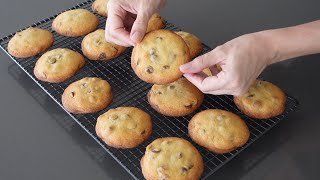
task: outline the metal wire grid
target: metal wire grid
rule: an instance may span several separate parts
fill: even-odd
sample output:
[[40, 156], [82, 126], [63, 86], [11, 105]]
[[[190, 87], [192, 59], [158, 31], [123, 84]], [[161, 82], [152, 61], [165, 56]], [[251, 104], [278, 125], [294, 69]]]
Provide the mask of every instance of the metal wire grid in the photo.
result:
[[[148, 84], [142, 81], [135, 75], [130, 66], [131, 47], [121, 56], [111, 61], [106, 62], [102, 61], [90, 61], [86, 59], [86, 65], [73, 77], [69, 80], [63, 83], [55, 84], [38, 81], [33, 74], [33, 69], [36, 61], [40, 56], [24, 59], [15, 58], [9, 55], [7, 51], [7, 46], [10, 39], [15, 33], [10, 34], [10, 35], [0, 39], [1, 48], [6, 52], [17, 65], [21, 68], [59, 105], [63, 108], [61, 104], [61, 96], [65, 88], [71, 83], [84, 77], [100, 77], [107, 80], [111, 85], [114, 96], [113, 103], [106, 109], [94, 114], [78, 115], [74, 115], [67, 112], [80, 126], [104, 148], [112, 157], [136, 179], [143, 179], [140, 167], [140, 160], [144, 153], [145, 147], [155, 139], [161, 137], [173, 136], [185, 138], [194, 144], [200, 152], [204, 160], [205, 169], [202, 178], [205, 179], [211, 175], [217, 170], [264, 134], [288, 115], [288, 114], [296, 109], [298, 102], [293, 98], [288, 96], [285, 113], [277, 117], [262, 121], [257, 121], [248, 117], [239, 111], [234, 104], [231, 96], [220, 96], [206, 95], [202, 105], [197, 112], [207, 109], [215, 108], [224, 109], [235, 113], [242, 117], [246, 122], [250, 130], [250, 138], [247, 144], [241, 148], [229, 153], [221, 155], [212, 153], [192, 142], [188, 135], [187, 125], [189, 121], [194, 113], [188, 116], [178, 118], [163, 116], [151, 108], [147, 101], [147, 93], [152, 84]], [[95, 134], [95, 125], [97, 117], [108, 110], [119, 106], [133, 106], [141, 108], [150, 114], [153, 120], [153, 134], [148, 140], [138, 147], [130, 150], [121, 150], [109, 147], [102, 142]], [[73, 38], [61, 36], [54, 32], [50, 31], [54, 34], [55, 44], [49, 49], [54, 49], [60, 47], [66, 47], [81, 53], [81, 42], [83, 37]], [[56, 15], [35, 23], [30, 26], [51, 30], [51, 24]], [[92, 0], [88, 0], [69, 9], [81, 8], [91, 10]], [[100, 23], [99, 28], [104, 28], [106, 18], [95, 14], [99, 17]], [[181, 30], [168, 22], [165, 29], [176, 30]], [[204, 53], [210, 51], [209, 47], [204, 45]]]

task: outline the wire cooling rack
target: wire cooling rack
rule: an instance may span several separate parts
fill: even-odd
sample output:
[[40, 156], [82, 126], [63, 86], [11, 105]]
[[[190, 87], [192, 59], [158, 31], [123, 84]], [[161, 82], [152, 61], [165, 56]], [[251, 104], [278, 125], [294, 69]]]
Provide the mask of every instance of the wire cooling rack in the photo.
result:
[[[205, 95], [205, 100], [199, 109], [191, 115], [177, 118], [161, 115], [151, 108], [147, 101], [147, 93], [152, 85], [141, 81], [134, 73], [130, 65], [131, 47], [121, 56], [111, 61], [91, 61], [86, 58], [86, 65], [73, 77], [67, 81], [62, 83], [56, 84], [39, 81], [34, 76], [33, 71], [36, 61], [40, 55], [34, 57], [23, 59], [11, 57], [7, 50], [8, 42], [15, 35], [13, 33], [0, 39], [0, 43], [1, 47], [21, 69], [31, 77], [57, 104], [63, 108], [61, 104], [61, 96], [65, 88], [71, 83], [84, 77], [99, 77], [106, 80], [111, 84], [114, 97], [113, 102], [109, 107], [97, 113], [81, 115], [76, 115], [66, 112], [97, 142], [135, 179], [144, 179], [140, 167], [140, 160], [144, 153], [146, 146], [154, 140], [160, 137], [174, 136], [184, 138], [193, 143], [202, 155], [204, 162], [204, 170], [202, 178], [206, 179], [216, 171], [281, 121], [286, 118], [288, 114], [296, 109], [298, 103], [292, 96], [287, 96], [287, 102], [285, 112], [281, 115], [277, 117], [262, 121], [258, 121], [248, 117], [239, 111], [234, 104], [231, 96], [221, 96]], [[191, 141], [189, 136], [187, 127], [189, 121], [194, 114], [203, 110], [213, 108], [224, 109], [238, 114], [248, 125], [250, 132], [250, 140], [242, 147], [229, 153], [221, 155], [210, 152]], [[111, 108], [119, 107], [120, 106], [134, 106], [142, 109], [149, 113], [152, 117], [153, 123], [153, 132], [150, 138], [139, 147], [127, 150], [116, 149], [108, 146], [99, 139], [95, 132], [96, 118]], [[49, 50], [62, 47], [71, 49], [81, 53], [81, 42], [83, 37], [74, 38], [61, 36], [51, 30], [51, 26], [53, 19], [58, 15], [54, 15], [31, 25], [31, 26], [50, 30], [54, 35], [55, 43]], [[69, 9], [74, 9], [81, 8], [91, 10], [92, 0], [88, 0]], [[95, 14], [99, 17], [100, 23], [99, 28], [104, 28], [106, 18]], [[166, 23], [166, 29], [173, 30], [181, 30], [170, 23]], [[211, 50], [208, 46], [204, 45], [204, 53]]]

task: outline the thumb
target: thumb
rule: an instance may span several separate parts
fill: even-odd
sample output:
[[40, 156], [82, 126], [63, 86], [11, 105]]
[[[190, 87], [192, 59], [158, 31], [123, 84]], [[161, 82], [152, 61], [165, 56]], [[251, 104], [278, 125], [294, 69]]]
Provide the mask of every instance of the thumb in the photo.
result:
[[217, 54], [214, 50], [210, 52], [196, 58], [192, 61], [180, 66], [180, 71], [184, 73], [197, 73], [208, 67], [210, 67], [224, 60], [223, 59], [223, 58]]
[[144, 36], [146, 32], [149, 20], [152, 14], [150, 12], [146, 11], [140, 11], [137, 15], [137, 17], [133, 24], [131, 31], [130, 38], [135, 44], [141, 41]]

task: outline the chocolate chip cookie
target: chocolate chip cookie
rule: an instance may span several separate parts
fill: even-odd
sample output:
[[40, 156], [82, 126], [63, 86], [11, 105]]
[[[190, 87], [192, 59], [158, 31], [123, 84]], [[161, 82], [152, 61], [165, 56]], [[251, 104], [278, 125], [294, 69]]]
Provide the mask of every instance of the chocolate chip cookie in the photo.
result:
[[157, 30], [149, 33], [145, 36], [141, 42], [136, 45], [133, 49], [131, 59], [131, 65], [134, 71], [139, 78], [146, 82], [156, 84], [167, 84], [175, 81], [182, 77], [182, 73], [178, 68], [183, 64], [189, 62], [190, 58], [189, 49], [183, 39], [178, 35], [168, 30]]
[[216, 109], [209, 109], [198, 113], [193, 117], [189, 123], [188, 128], [190, 137], [198, 144], [216, 153], [227, 153], [232, 151], [239, 147], [243, 146], [249, 139], [250, 133], [246, 124], [239, 116], [230, 112], [222, 110]]
[[96, 132], [99, 137], [108, 145], [117, 148], [132, 148], [136, 147], [149, 138], [152, 132], [152, 124], [150, 115], [138, 108], [132, 107], [119, 107], [117, 108], [108, 110], [107, 112], [98, 117], [96, 127]]
[[54, 41], [54, 38], [51, 32], [42, 29], [36, 28], [31, 27], [15, 34], [9, 42], [8, 47], [8, 52], [13, 56], [19, 58], [26, 58], [34, 56], [46, 50], [50, 47], [51, 47]]
[[88, 59], [93, 60], [109, 60], [113, 58], [117, 57], [121, 54], [126, 50], [126, 47], [121, 46], [111, 43], [107, 42], [105, 39], [105, 30], [101, 29], [99, 29], [85, 36], [81, 44], [83, 53]]
[[99, 78], [93, 77], [87, 77], [70, 84], [64, 91], [62, 97], [62, 103], [65, 109], [70, 112], [75, 114], [94, 113], [99, 111], [107, 107], [111, 103], [112, 99], [112, 94], [110, 85], [107, 81]]
[[189, 114], [195, 111], [202, 104], [204, 97], [203, 93], [195, 86], [185, 78], [180, 78], [180, 79], [172, 83], [164, 85], [153, 85], [151, 89], [148, 94], [148, 101], [151, 106], [158, 112], [165, 115], [170, 116], [184, 116]]
[[238, 108], [245, 114], [250, 117], [258, 119], [266, 119], [274, 117], [279, 115], [283, 113], [285, 109], [286, 100], [286, 96], [284, 92], [280, 88], [275, 85], [271, 83], [266, 81], [256, 80], [250, 87], [247, 93], [242, 96], [234, 97], [234, 101]]
[[107, 16], [108, 12], [107, 11], [107, 6], [108, 0], [95, 0], [92, 5], [92, 10], [98, 14], [102, 16]]
[[159, 15], [161, 14], [156, 13], [152, 15], [148, 23], [147, 29], [146, 33], [147, 31], [147, 33], [155, 30], [163, 29], [165, 26], [165, 20]]
[[176, 33], [183, 38], [189, 48], [190, 52], [190, 58], [193, 59], [199, 55], [200, 55], [203, 50], [203, 48], [201, 40], [196, 36], [190, 33], [181, 31], [177, 31], [179, 32], [174, 32]]
[[34, 70], [34, 75], [40, 80], [53, 83], [59, 83], [64, 81], [70, 78], [79, 70], [84, 66], [85, 62], [85, 61], [82, 55], [77, 52], [64, 48], [58, 48], [47, 52], [40, 57], [36, 63]]
[[154, 180], [158, 179], [165, 180], [169, 179], [176, 180], [195, 180], [200, 179], [204, 169], [202, 157], [196, 148], [189, 142], [181, 138], [173, 137], [168, 137], [164, 138], [160, 138], [155, 140], [150, 144], [146, 148], [145, 153], [141, 160], [141, 164], [142, 172], [144, 176], [147, 180]]
[[85, 9], [73, 9], [75, 10], [70, 10], [62, 13], [55, 18], [52, 24], [52, 27], [54, 31], [61, 35], [71, 37], [76, 37], [85, 35], [93, 31], [98, 27], [99, 21], [97, 17], [92, 13], [89, 11]]

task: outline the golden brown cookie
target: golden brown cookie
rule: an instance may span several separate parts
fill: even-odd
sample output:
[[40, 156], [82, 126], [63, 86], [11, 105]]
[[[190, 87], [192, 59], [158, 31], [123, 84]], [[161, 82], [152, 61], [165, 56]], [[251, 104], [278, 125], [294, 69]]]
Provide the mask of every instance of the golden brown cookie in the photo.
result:
[[[222, 69], [220, 65], [218, 64], [217, 64], [214, 66], [216, 70], [214, 71], [214, 75], [215, 75], [221, 71], [222, 71]], [[212, 72], [211, 72], [210, 68], [205, 68], [202, 72], [206, 74], [208, 76], [213, 76]]]
[[175, 81], [182, 77], [182, 73], [178, 68], [183, 64], [189, 62], [190, 58], [189, 49], [183, 39], [178, 35], [168, 30], [157, 30], [149, 33], [145, 36], [141, 42], [136, 45], [133, 49], [131, 59], [131, 65], [134, 71], [139, 78], [146, 82], [156, 84], [167, 84]]
[[51, 47], [54, 41], [54, 38], [51, 32], [42, 29], [36, 28], [31, 27], [20, 32], [17, 32], [9, 42], [8, 47], [8, 52], [13, 56], [19, 58], [26, 58], [34, 56], [46, 50], [50, 47]]
[[239, 147], [243, 146], [249, 139], [250, 133], [247, 126], [243, 120], [237, 115], [227, 111], [216, 109], [209, 109], [198, 113], [193, 117], [189, 123], [188, 128], [190, 137], [198, 144], [216, 153], [227, 153], [232, 151]]
[[147, 29], [146, 33], [147, 31], [147, 33], [155, 30], [163, 29], [165, 26], [165, 20], [157, 13], [156, 13], [152, 15], [148, 23]]
[[102, 16], [105, 16], [106, 17], [108, 13], [107, 12], [107, 6], [108, 0], [95, 0], [92, 5], [92, 10], [98, 14]]
[[202, 43], [200, 39], [194, 35], [190, 33], [181, 31], [177, 31], [179, 32], [174, 32], [176, 33], [183, 38], [189, 48], [190, 52], [190, 58], [193, 59], [199, 55], [200, 55], [203, 50], [203, 48]]
[[98, 27], [99, 21], [97, 17], [92, 13], [89, 11], [85, 9], [77, 9], [73, 10], [70, 10], [62, 13], [55, 18], [52, 24], [52, 27], [54, 31], [61, 35], [71, 37], [76, 37], [85, 35], [93, 31]]
[[212, 76], [212, 73], [210, 69], [208, 68], [207, 68], [203, 70], [203, 74], [204, 73], [208, 76]]
[[150, 115], [138, 108], [132, 107], [120, 107], [108, 110], [107, 112], [99, 116], [97, 120], [96, 128], [96, 132], [99, 137], [108, 145], [117, 148], [132, 148], [136, 147], [149, 138], [152, 132], [152, 123]]
[[112, 94], [110, 85], [107, 81], [99, 78], [93, 77], [87, 77], [70, 84], [64, 91], [62, 97], [62, 103], [65, 109], [72, 113], [79, 114], [90, 113], [94, 113], [99, 111], [107, 107], [111, 103], [112, 99]]
[[126, 47], [121, 46], [111, 43], [110, 43], [105, 40], [105, 30], [101, 29], [99, 29], [85, 36], [81, 44], [82, 48], [82, 51], [85, 56], [91, 60], [109, 60], [113, 58], [117, 57], [121, 54], [126, 50]]
[[200, 154], [196, 148], [189, 142], [181, 138], [173, 137], [168, 137], [164, 138], [160, 138], [155, 140], [150, 144], [146, 148], [145, 153], [141, 160], [141, 166], [144, 177], [148, 180], [195, 180], [200, 179], [203, 172], [204, 167], [202, 158]]
[[79, 70], [84, 66], [85, 62], [85, 61], [82, 55], [77, 52], [64, 48], [58, 48], [47, 52], [40, 57], [36, 63], [34, 70], [34, 75], [40, 80], [53, 83], [59, 83], [64, 81], [70, 78]]
[[151, 89], [148, 94], [148, 101], [151, 106], [158, 112], [165, 115], [170, 116], [184, 116], [189, 114], [193, 112], [200, 107], [203, 101], [204, 97], [203, 93], [195, 86], [185, 78], [180, 78], [180, 79], [172, 83], [165, 85], [153, 85]]
[[280, 88], [275, 85], [271, 83], [266, 81], [256, 80], [250, 87], [247, 93], [242, 96], [234, 97], [234, 101], [238, 108], [245, 114], [250, 117], [258, 119], [266, 119], [274, 117], [279, 115], [283, 113], [285, 109], [286, 100], [286, 96], [284, 92]]

